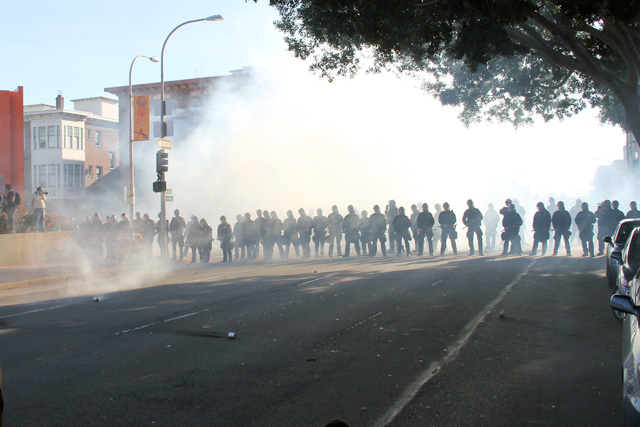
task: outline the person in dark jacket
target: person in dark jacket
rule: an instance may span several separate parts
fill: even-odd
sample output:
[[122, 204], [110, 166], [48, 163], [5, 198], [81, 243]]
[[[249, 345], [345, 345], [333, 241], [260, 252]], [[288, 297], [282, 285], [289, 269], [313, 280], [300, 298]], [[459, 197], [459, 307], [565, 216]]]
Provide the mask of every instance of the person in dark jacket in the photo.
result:
[[394, 218], [392, 223], [393, 227], [396, 237], [396, 242], [397, 254], [398, 258], [401, 254], [402, 248], [402, 242], [404, 239], [404, 246], [406, 251], [406, 255], [410, 257], [410, 244], [411, 236], [409, 230], [412, 224], [410, 218], [406, 216], [404, 207], [399, 207], [398, 211], [398, 215]]
[[627, 213], [625, 217], [627, 219], [633, 219], [640, 218], [640, 212], [637, 207], [637, 203], [635, 201], [631, 201], [629, 205], [630, 209]]
[[198, 250], [200, 238], [200, 224], [198, 218], [192, 214], [190, 223], [187, 225], [186, 234], [186, 241], [191, 250], [192, 254], [192, 258], [191, 263], [196, 263], [196, 255], [199, 251]]
[[368, 252], [371, 242], [371, 224], [370, 219], [366, 210], [364, 210], [360, 213], [362, 217], [359, 224], [360, 238], [363, 256], [367, 256]]
[[448, 202], [445, 202], [442, 206], [444, 210], [440, 214], [438, 219], [441, 229], [441, 246], [440, 255], [443, 256], [446, 250], [446, 242], [448, 237], [451, 241], [451, 244], [454, 255], [457, 255], [457, 244], [456, 246], [457, 233], [455, 229], [457, 221], [455, 213], [450, 210], [450, 206]]
[[615, 222], [616, 228], [620, 221], [624, 220], [625, 219], [625, 215], [619, 208], [619, 203], [617, 200], [613, 200], [615, 201], [612, 201], [612, 206], [613, 214], [615, 218]]
[[541, 242], [542, 246], [542, 256], [546, 255], [547, 245], [548, 247], [548, 241], [550, 237], [551, 215], [545, 207], [543, 202], [540, 202], [536, 205], [538, 210], [534, 215], [533, 223], [534, 235], [534, 240], [532, 250], [530, 254], [532, 256], [536, 255], [538, 246]]
[[210, 255], [212, 248], [212, 243], [213, 239], [211, 226], [208, 225], [206, 219], [202, 218], [200, 221], [200, 236], [199, 245], [198, 249], [200, 252], [201, 263], [208, 263], [210, 260]]
[[360, 256], [360, 247], [359, 242], [360, 238], [359, 229], [359, 225], [360, 219], [356, 213], [354, 208], [352, 205], [348, 205], [348, 214], [344, 217], [343, 224], [343, 229], [345, 236], [345, 250], [344, 257], [350, 257], [350, 247], [352, 243], [355, 247], [357, 256]]
[[504, 212], [504, 208], [500, 211], [503, 215], [503, 219], [502, 223], [504, 230], [502, 234], [502, 239], [504, 240], [503, 255], [511, 254], [522, 255], [521, 241], [520, 239], [519, 230], [523, 223], [522, 219], [518, 213], [517, 213], [515, 205], [512, 202]]
[[594, 214], [597, 219], [598, 229], [597, 237], [598, 241], [598, 256], [603, 255], [604, 251], [604, 237], [613, 235], [618, 223], [615, 213], [613, 212], [612, 205], [610, 200], [603, 200], [605, 201], [597, 205], [598, 207]]
[[325, 244], [328, 238], [328, 218], [323, 215], [323, 209], [317, 209], [317, 213], [313, 220], [313, 228], [314, 232], [313, 239], [315, 246], [315, 257], [324, 257], [324, 252]]
[[221, 216], [220, 220], [221, 222], [217, 229], [217, 238], [220, 242], [220, 246], [223, 252], [223, 260], [220, 262], [232, 262], [232, 250], [234, 246], [233, 239], [233, 233], [231, 225], [227, 221], [226, 216]]
[[338, 206], [334, 205], [332, 207], [332, 213], [328, 215], [327, 219], [328, 223], [329, 237], [329, 257], [333, 257], [334, 243], [337, 251], [337, 256], [342, 256], [341, 242], [342, 240], [342, 225], [344, 218], [339, 212]]
[[552, 224], [555, 230], [554, 237], [554, 245], [553, 256], [557, 255], [561, 239], [564, 239], [565, 247], [567, 256], [571, 256], [571, 251], [569, 239], [571, 234], [570, 229], [572, 221], [571, 217], [568, 211], [565, 210], [564, 202], [558, 200], [557, 204], [557, 208], [552, 217]]
[[291, 245], [293, 244], [295, 252], [297, 258], [300, 256], [299, 251], [300, 242], [297, 230], [297, 224], [292, 211], [288, 210], [286, 214], [287, 216], [283, 223], [283, 228], [282, 239], [284, 247], [284, 252], [283, 256], [286, 260], [288, 258]]
[[429, 254], [433, 257], [433, 234], [434, 236], [433, 228], [435, 221], [433, 215], [429, 212], [427, 203], [422, 203], [422, 212], [418, 215], [417, 222], [418, 231], [417, 235], [418, 241], [418, 255], [423, 255], [424, 245], [425, 239], [427, 239], [429, 250]]
[[595, 215], [589, 211], [588, 203], [584, 202], [581, 205], [581, 211], [575, 216], [575, 223], [579, 231], [579, 236], [582, 243], [583, 253], [582, 257], [588, 257], [586, 256], [594, 257], [594, 246], [593, 239], [594, 235], [593, 231], [593, 227], [596, 222]]
[[470, 198], [467, 202], [468, 208], [463, 215], [463, 223], [468, 229], [467, 236], [470, 250], [469, 255], [474, 255], [474, 235], [477, 236], [479, 254], [483, 256], [483, 233], [481, 227], [483, 216], [479, 209], [474, 207], [474, 203]]
[[303, 208], [300, 208], [298, 212], [300, 216], [297, 221], [297, 229], [303, 254], [302, 253], [302, 258], [309, 259], [310, 257], [310, 248], [311, 234], [313, 227], [313, 219], [307, 215]]
[[381, 252], [386, 258], [386, 233], [387, 223], [385, 215], [381, 213], [379, 205], [375, 205], [373, 208], [374, 212], [370, 217], [370, 222], [371, 242], [369, 252], [369, 256], [375, 256], [377, 252], [377, 245], [380, 241]]

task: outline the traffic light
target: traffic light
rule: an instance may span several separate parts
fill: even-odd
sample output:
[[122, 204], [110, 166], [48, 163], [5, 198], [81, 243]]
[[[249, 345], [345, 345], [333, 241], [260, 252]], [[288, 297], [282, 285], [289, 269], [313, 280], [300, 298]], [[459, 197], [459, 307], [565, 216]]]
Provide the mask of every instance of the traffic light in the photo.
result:
[[166, 191], [166, 181], [159, 180], [153, 182], [153, 191], [157, 193], [160, 192]]
[[159, 174], [163, 174], [163, 173], [168, 171], [168, 153], [161, 150], [157, 152], [156, 157], [156, 163], [157, 173]]

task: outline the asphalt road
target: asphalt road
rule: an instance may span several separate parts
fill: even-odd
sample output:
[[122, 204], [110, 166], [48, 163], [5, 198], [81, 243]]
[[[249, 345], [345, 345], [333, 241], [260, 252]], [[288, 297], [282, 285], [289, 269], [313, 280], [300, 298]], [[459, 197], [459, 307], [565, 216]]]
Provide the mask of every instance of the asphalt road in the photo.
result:
[[456, 426], [573, 425], [608, 426], [621, 424], [620, 325], [615, 322], [608, 306], [609, 293], [603, 274], [604, 258], [458, 257], [439, 258], [354, 258], [248, 264], [192, 265], [173, 269], [157, 265], [138, 277], [127, 274], [101, 282], [99, 275], [92, 280], [0, 291], [0, 359], [4, 373], [7, 426], [150, 426], [321, 426], [336, 416], [355, 426]]

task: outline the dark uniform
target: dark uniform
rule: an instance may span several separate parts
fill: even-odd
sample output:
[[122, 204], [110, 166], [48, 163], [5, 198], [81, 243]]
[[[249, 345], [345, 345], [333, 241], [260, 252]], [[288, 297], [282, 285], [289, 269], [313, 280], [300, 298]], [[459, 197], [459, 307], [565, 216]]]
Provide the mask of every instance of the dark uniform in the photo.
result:
[[344, 217], [343, 226], [343, 230], [345, 234], [345, 252], [344, 256], [349, 258], [350, 254], [350, 247], [352, 243], [355, 247], [356, 253], [359, 257], [360, 253], [359, 237], [360, 239], [359, 230], [359, 224], [360, 220], [357, 214], [356, 214], [352, 205], [349, 205], [348, 209], [349, 213]]
[[453, 211], [449, 210], [449, 204], [445, 202], [443, 205], [444, 210], [440, 214], [438, 220], [441, 227], [441, 246], [440, 255], [444, 255], [446, 248], [446, 242], [448, 237], [451, 241], [452, 248], [454, 255], [457, 255], [457, 247], [456, 243], [457, 235], [455, 228], [457, 221], [456, 215]]
[[407, 256], [410, 256], [410, 246], [409, 241], [411, 240], [411, 236], [409, 230], [411, 227], [411, 220], [405, 214], [404, 207], [400, 207], [398, 215], [394, 218], [392, 223], [396, 237], [397, 256], [399, 257], [401, 253], [402, 249], [402, 242], [404, 239], [405, 248]]
[[618, 222], [609, 200], [605, 200], [603, 203], [599, 204], [597, 209], [594, 214], [597, 219], [598, 229], [597, 237], [598, 241], [598, 256], [602, 255], [604, 251], [604, 237], [613, 235], [617, 226]]
[[522, 253], [521, 243], [519, 231], [523, 223], [522, 219], [515, 209], [515, 205], [511, 204], [505, 212], [503, 207], [500, 212], [504, 215], [502, 223], [504, 230], [502, 234], [502, 238], [504, 242], [503, 252], [502, 255], [511, 254], [521, 255]]
[[468, 200], [467, 204], [470, 207], [463, 213], [463, 223], [468, 229], [467, 236], [470, 250], [469, 255], [474, 255], [474, 235], [477, 236], [479, 254], [483, 256], [483, 240], [482, 238], [483, 234], [481, 227], [483, 216], [481, 212], [476, 208], [475, 208], [472, 200]]
[[306, 259], [310, 259], [310, 248], [311, 234], [313, 227], [313, 222], [312, 218], [308, 216], [302, 208], [299, 211], [300, 216], [297, 221], [297, 231], [299, 235], [301, 245], [303, 254], [302, 257]]
[[387, 226], [386, 218], [380, 211], [379, 205], [375, 205], [373, 209], [374, 209], [374, 213], [370, 217], [371, 243], [369, 253], [370, 256], [375, 256], [377, 252], [377, 246], [378, 240], [380, 243], [381, 251], [384, 257], [386, 254], [386, 238], [385, 233]]
[[283, 257], [288, 258], [291, 245], [293, 244], [295, 251], [297, 257], [299, 257], [299, 249], [300, 243], [298, 234], [297, 229], [297, 224], [295, 219], [291, 210], [287, 210], [287, 218], [284, 220], [282, 228], [283, 228], [282, 238], [284, 247], [284, 252]]
[[342, 215], [340, 214], [336, 205], [332, 206], [332, 212], [327, 218], [328, 222], [329, 238], [329, 257], [333, 256], [334, 242], [337, 249], [337, 257], [342, 255], [341, 245], [342, 235], [342, 224], [344, 219]]
[[434, 217], [428, 210], [428, 206], [426, 203], [422, 205], [423, 211], [418, 215], [417, 220], [417, 225], [418, 231], [417, 235], [418, 243], [418, 254], [423, 255], [425, 237], [428, 243], [429, 249], [429, 254], [433, 257], [433, 234], [434, 236], [433, 228], [435, 221]]
[[368, 253], [368, 249], [371, 243], [371, 226], [370, 219], [366, 210], [363, 210], [361, 213], [362, 217], [359, 224], [360, 238], [362, 248], [362, 252], [365, 257]]
[[555, 230], [554, 237], [554, 247], [553, 256], [557, 255], [561, 239], [564, 239], [566, 253], [569, 257], [571, 253], [569, 238], [571, 234], [570, 230], [572, 222], [572, 220], [569, 212], [565, 210], [564, 203], [560, 200], [557, 204], [558, 210], [552, 215], [552, 224]]
[[588, 209], [588, 205], [585, 201], [581, 206], [582, 210], [575, 216], [575, 223], [577, 226], [582, 244], [583, 252], [583, 257], [589, 256], [594, 258], [594, 246], [593, 239], [594, 235], [593, 231], [593, 227], [596, 222], [595, 215]]
[[316, 215], [313, 220], [313, 228], [314, 232], [313, 239], [315, 246], [315, 257], [324, 257], [324, 249], [325, 243], [328, 237], [328, 218], [322, 215], [323, 213], [322, 209], [318, 209]]
[[530, 255], [536, 255], [539, 242], [542, 244], [542, 255], [544, 256], [546, 253], [548, 242], [550, 237], [551, 215], [542, 202], [537, 203], [538, 211], [534, 215], [533, 223], [534, 235], [534, 241], [532, 250]]

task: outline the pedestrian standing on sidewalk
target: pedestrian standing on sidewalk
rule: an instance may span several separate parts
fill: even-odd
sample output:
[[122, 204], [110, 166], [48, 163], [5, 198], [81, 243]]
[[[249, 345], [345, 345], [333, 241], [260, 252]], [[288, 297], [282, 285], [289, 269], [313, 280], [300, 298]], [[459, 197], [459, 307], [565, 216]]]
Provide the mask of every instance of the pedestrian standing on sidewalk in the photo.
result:
[[32, 207], [34, 208], [35, 218], [35, 227], [36, 231], [45, 232], [45, 212], [47, 199], [46, 197], [47, 193], [41, 187], [37, 187], [35, 194], [35, 196], [32, 201]]

